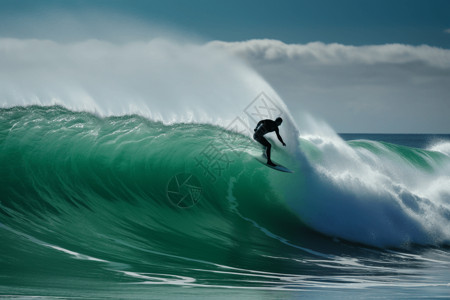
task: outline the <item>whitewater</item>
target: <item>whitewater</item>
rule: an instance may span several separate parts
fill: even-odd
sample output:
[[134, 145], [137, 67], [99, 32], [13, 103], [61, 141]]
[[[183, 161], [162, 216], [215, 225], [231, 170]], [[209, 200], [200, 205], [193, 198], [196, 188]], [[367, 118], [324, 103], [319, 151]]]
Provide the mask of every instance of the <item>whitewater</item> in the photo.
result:
[[[230, 297], [228, 290], [242, 297], [295, 297], [305, 295], [344, 297], [348, 296], [412, 298], [430, 294], [439, 297], [449, 293], [450, 223], [450, 156], [448, 139], [436, 140], [422, 148], [365, 139], [345, 141], [328, 126], [312, 117], [294, 116], [273, 88], [245, 63], [211, 44], [201, 45], [162, 39], [123, 44], [94, 40], [66, 44], [44, 40], [0, 39], [0, 165], [1, 296], [65, 296], [140, 298], [158, 295], [197, 297]], [[272, 135], [274, 159], [293, 170], [293, 175], [271, 170], [256, 160], [263, 150], [251, 137], [257, 120], [279, 116], [284, 119], [280, 132], [288, 147], [282, 147]]]

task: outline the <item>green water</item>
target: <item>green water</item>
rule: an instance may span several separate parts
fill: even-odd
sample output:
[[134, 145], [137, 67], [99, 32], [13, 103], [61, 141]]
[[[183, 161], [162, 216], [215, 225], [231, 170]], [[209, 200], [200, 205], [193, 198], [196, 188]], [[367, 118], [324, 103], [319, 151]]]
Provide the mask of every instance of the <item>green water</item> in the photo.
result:
[[[327, 153], [309, 141], [299, 141], [306, 158], [301, 158], [277, 146], [273, 149], [276, 160], [294, 170], [294, 174], [281, 173], [265, 167], [254, 158], [262, 153], [260, 146], [248, 137], [206, 124], [164, 124], [133, 115], [103, 118], [89, 113], [71, 111], [58, 106], [43, 107], [30, 106], [2, 109], [0, 115], [0, 238], [0, 295], [59, 297], [116, 298], [224, 298], [234, 297], [252, 299], [297, 298], [303, 296], [344, 298], [348, 296], [411, 298], [429, 293], [439, 296], [448, 294], [448, 245], [440, 237], [434, 245], [417, 243], [407, 248], [380, 248], [346, 239], [344, 235], [329, 235], [292, 205], [292, 201], [302, 204], [305, 209], [319, 203], [312, 188], [320, 176], [314, 174], [314, 164], [327, 160]], [[406, 164], [421, 173], [434, 175], [443, 171], [438, 166], [447, 163], [448, 157], [439, 153], [385, 143], [365, 141], [355, 141], [347, 144], [354, 149], [363, 148], [387, 163]], [[321, 189], [331, 203], [336, 195], [323, 180]], [[327, 228], [327, 217], [319, 220]], [[343, 219], [351, 217], [343, 212]], [[413, 240], [415, 232], [408, 232]], [[424, 200], [417, 201], [418, 208]]]

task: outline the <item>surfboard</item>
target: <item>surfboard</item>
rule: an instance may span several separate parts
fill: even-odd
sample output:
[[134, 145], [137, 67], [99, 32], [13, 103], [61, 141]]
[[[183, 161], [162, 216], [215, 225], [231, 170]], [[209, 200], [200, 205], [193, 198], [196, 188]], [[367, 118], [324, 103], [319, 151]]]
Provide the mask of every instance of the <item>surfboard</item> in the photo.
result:
[[266, 166], [278, 171], [283, 172], [289, 173], [293, 173], [293, 171], [282, 165], [272, 160], [272, 162], [276, 165], [274, 166], [268, 165], [267, 162], [267, 158], [263, 155], [262, 155], [258, 157], [255, 157], [258, 161]]

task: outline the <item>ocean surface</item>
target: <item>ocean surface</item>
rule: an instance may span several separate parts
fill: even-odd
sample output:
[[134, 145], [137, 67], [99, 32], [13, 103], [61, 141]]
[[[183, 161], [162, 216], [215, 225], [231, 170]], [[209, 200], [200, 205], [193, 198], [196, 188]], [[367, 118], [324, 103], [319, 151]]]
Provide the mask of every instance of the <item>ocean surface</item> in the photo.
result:
[[284, 140], [296, 149], [285, 149], [272, 135], [273, 159], [292, 169], [294, 174], [278, 172], [263, 165], [255, 157], [261, 155], [261, 147], [248, 136], [217, 125], [176, 122], [168, 124], [133, 114], [105, 116], [55, 105], [20, 105], [0, 108], [0, 297], [162, 299], [327, 299], [441, 299], [450, 297], [450, 135], [423, 135], [303, 133], [301, 129], [297, 141]]

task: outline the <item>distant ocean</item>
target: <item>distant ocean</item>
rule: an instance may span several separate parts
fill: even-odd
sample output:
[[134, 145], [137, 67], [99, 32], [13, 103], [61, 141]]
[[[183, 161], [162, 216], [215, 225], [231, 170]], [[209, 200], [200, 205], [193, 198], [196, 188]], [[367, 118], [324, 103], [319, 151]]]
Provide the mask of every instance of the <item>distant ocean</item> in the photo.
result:
[[285, 141], [298, 148], [287, 151], [272, 137], [274, 159], [294, 170], [293, 174], [281, 173], [266, 167], [254, 158], [261, 153], [261, 147], [247, 136], [216, 126], [197, 123], [180, 123], [166, 124], [135, 115], [100, 116], [57, 106], [31, 106], [2, 107], [0, 114], [0, 297], [26, 298], [219, 299], [349, 299], [441, 299], [450, 297], [450, 135], [364, 134], [300, 135], [297, 141]]
[[450, 134], [366, 134], [360, 134], [342, 133], [338, 135], [346, 141], [363, 139], [367, 140], [390, 143], [415, 148], [426, 149], [440, 143], [444, 141], [450, 141]]

